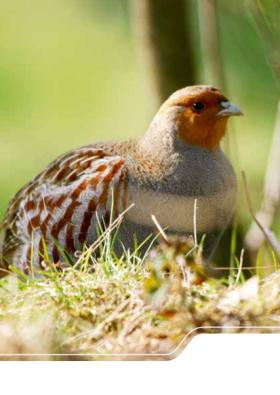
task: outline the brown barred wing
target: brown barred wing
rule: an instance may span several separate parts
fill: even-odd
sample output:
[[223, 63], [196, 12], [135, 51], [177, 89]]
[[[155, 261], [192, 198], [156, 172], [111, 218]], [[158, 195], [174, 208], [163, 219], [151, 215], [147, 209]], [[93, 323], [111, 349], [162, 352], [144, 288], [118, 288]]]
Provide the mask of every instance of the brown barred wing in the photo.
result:
[[28, 187], [11, 205], [15, 205], [11, 223], [6, 225], [3, 249], [3, 256], [12, 256], [13, 263], [26, 271], [30, 269], [31, 262], [38, 267], [42, 262], [46, 252], [49, 259], [54, 262], [63, 261], [66, 253], [72, 255], [74, 251], [81, 250], [85, 243], [91, 244], [96, 238], [97, 219], [107, 218], [110, 214], [113, 205], [115, 216], [126, 208], [127, 172], [124, 159], [119, 156], [106, 155], [101, 149], [88, 149], [73, 151], [72, 155], [67, 154], [52, 164], [33, 181], [32, 188]]

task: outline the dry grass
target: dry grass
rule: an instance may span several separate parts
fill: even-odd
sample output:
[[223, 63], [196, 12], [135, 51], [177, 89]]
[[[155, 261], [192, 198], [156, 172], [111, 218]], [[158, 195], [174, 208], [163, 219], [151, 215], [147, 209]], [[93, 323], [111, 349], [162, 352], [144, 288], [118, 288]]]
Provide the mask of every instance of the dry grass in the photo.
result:
[[78, 267], [69, 267], [61, 272], [52, 267], [38, 278], [33, 279], [20, 273], [12, 274], [1, 281], [0, 304], [0, 351], [3, 359], [100, 359], [104, 358], [129, 359], [170, 359], [177, 355], [194, 334], [204, 331], [211, 332], [241, 332], [245, 331], [264, 332], [277, 330], [280, 318], [280, 270], [260, 281], [256, 275], [245, 281], [241, 275], [241, 270], [232, 271], [229, 277], [217, 280], [209, 278], [204, 273], [198, 248], [194, 248], [192, 241], [185, 239], [177, 239], [170, 242], [163, 242], [156, 248], [152, 250], [144, 262], [136, 253], [132, 254], [127, 253], [119, 260], [105, 242], [99, 258], [95, 259], [91, 256], [85, 256]]

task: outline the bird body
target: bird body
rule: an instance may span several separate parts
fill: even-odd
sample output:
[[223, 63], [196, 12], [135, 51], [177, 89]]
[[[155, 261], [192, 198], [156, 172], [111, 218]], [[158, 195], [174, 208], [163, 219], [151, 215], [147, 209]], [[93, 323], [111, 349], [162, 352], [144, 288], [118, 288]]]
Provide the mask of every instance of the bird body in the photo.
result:
[[63, 254], [61, 248], [70, 254], [83, 249], [84, 244], [90, 244], [96, 241], [98, 218], [102, 218], [107, 224], [112, 210], [115, 217], [133, 203], [134, 205], [126, 214], [118, 236], [119, 241], [127, 248], [133, 248], [135, 237], [140, 242], [153, 232], [154, 226], [151, 215], [156, 217], [161, 226], [172, 232], [188, 234], [194, 232], [194, 202], [197, 201], [196, 224], [197, 231], [201, 234], [221, 233], [232, 217], [236, 203], [236, 178], [233, 168], [221, 149], [219, 143], [225, 132], [227, 119], [231, 115], [241, 115], [240, 110], [229, 102], [217, 89], [206, 86], [195, 86], [182, 89], [176, 92], [163, 104], [143, 137], [139, 139], [122, 142], [108, 142], [89, 145], [66, 153], [53, 162], [32, 181], [19, 191], [9, 205], [2, 226], [2, 266], [7, 267], [8, 263], [12, 263], [28, 273], [32, 262], [37, 268], [43, 265], [43, 250], [47, 252], [53, 262], [63, 261]]

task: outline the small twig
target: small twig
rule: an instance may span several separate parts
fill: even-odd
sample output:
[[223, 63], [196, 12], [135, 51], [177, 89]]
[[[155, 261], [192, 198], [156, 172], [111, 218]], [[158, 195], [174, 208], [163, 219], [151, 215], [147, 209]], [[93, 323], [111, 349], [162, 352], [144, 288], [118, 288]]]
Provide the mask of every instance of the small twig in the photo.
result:
[[195, 198], [194, 203], [194, 208], [193, 221], [194, 237], [194, 242], [196, 248], [198, 244], [197, 235], [197, 198]]
[[[216, 270], [216, 271], [220, 270], [227, 271], [229, 270], [229, 268], [228, 266], [222, 267], [218, 266], [220, 267], [213, 267], [212, 270]], [[242, 270], [253, 270], [258, 268], [258, 266], [242, 266]], [[260, 267], [263, 269], [271, 269], [271, 265], [264, 265]], [[230, 269], [233, 270], [239, 270], [239, 267], [234, 267]], [[245, 250], [244, 251], [245, 253]]]
[[234, 286], [236, 286], [238, 283], [242, 272], [243, 266], [244, 254], [244, 250], [245, 252], [244, 247], [241, 251], [240, 258], [240, 263], [238, 269], [238, 270], [235, 281], [233, 285]]
[[263, 234], [265, 238], [276, 254], [278, 259], [279, 262], [280, 260], [280, 244], [273, 232], [271, 231], [266, 227], [262, 225], [262, 224], [256, 216], [253, 210], [247, 181], [245, 172], [243, 171], [242, 170], [242, 174], [244, 189], [249, 210], [250, 213], [254, 221], [257, 225]]
[[166, 242], [169, 242], [169, 240], [166, 234], [156, 218], [155, 215], [151, 215], [151, 217], [158, 230], [160, 234]]

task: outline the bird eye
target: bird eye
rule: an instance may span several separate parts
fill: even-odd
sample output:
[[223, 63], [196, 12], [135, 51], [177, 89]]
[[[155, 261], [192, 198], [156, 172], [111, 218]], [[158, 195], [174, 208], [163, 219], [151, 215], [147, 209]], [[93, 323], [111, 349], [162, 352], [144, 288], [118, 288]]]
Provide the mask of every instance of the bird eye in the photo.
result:
[[195, 101], [192, 105], [192, 110], [195, 112], [201, 112], [205, 107], [204, 103], [200, 101], [196, 102]]

